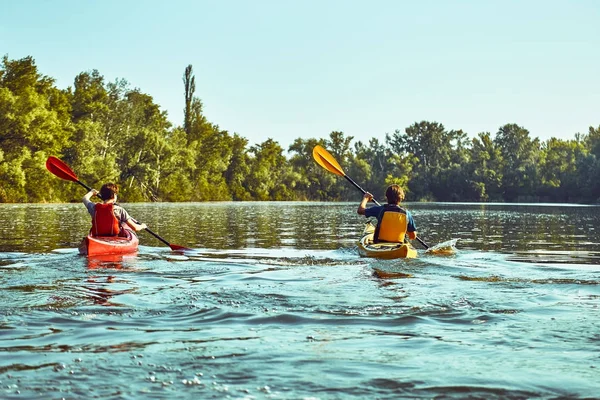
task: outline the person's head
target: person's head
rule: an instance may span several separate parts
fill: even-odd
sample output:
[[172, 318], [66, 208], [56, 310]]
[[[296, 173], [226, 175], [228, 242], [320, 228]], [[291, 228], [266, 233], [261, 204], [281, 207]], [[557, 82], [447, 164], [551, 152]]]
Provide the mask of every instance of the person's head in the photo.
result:
[[106, 183], [101, 187], [100, 192], [100, 197], [105, 201], [115, 198], [116, 194], [118, 193], [119, 189], [117, 185], [112, 183]]
[[388, 202], [390, 204], [398, 204], [404, 200], [405, 196], [405, 194], [403, 190], [399, 185], [393, 184], [388, 187], [385, 194]]

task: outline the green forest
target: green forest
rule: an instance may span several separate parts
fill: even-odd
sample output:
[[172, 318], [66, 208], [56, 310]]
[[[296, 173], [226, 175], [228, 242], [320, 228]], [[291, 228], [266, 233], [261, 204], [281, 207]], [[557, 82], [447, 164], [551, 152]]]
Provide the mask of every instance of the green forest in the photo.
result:
[[82, 187], [58, 179], [45, 169], [47, 156], [56, 156], [72, 167], [82, 181], [98, 189], [104, 182], [114, 182], [120, 185], [120, 199], [125, 202], [250, 201], [291, 201], [360, 200], [360, 193], [343, 179], [323, 169], [312, 160], [312, 150], [316, 144], [322, 145], [339, 161], [347, 175], [380, 198], [388, 184], [396, 183], [405, 188], [408, 201], [545, 202], [600, 203], [600, 125], [584, 133], [573, 133], [572, 140], [532, 138], [527, 128], [511, 123], [469, 136], [461, 130], [447, 130], [441, 122], [421, 121], [386, 134], [384, 141], [373, 138], [355, 138], [334, 130], [324, 137], [297, 138], [286, 150], [272, 137], [254, 145], [240, 134], [227, 132], [204, 116], [202, 102], [196, 93], [196, 79], [191, 65], [182, 69], [181, 104], [185, 114], [181, 126], [174, 126], [152, 97], [121, 78], [108, 83], [98, 70], [83, 72], [74, 78], [73, 87], [57, 89], [54, 79], [40, 73], [32, 56], [16, 60], [4, 56], [0, 68], [0, 203], [80, 201]]

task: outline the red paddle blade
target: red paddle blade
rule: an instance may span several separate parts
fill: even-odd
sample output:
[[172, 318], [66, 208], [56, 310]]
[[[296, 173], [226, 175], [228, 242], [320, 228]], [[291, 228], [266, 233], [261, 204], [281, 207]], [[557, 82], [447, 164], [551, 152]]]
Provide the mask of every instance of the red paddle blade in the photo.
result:
[[49, 172], [62, 179], [74, 182], [78, 182], [78, 178], [68, 165], [63, 162], [59, 159], [51, 155], [46, 162], [46, 167]]
[[189, 248], [173, 244], [169, 244], [170, 248], [175, 251], [184, 251], [191, 250]]

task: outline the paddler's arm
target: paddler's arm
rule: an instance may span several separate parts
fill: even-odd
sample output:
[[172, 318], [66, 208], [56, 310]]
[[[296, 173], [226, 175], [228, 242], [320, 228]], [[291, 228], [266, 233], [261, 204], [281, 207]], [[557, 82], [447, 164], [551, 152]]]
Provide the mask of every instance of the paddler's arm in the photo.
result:
[[373, 196], [373, 195], [368, 192], [366, 192], [363, 197], [359, 206], [358, 205], [357, 213], [360, 215], [365, 215], [366, 207], [367, 203], [372, 200]]
[[414, 240], [417, 238], [416, 226], [413, 218], [411, 213], [407, 211], [408, 225], [408, 229], [407, 234], [409, 238], [409, 239]]
[[126, 222], [128, 226], [132, 228], [135, 232], [142, 230], [147, 229], [147, 225], [145, 223], [139, 224], [136, 222], [131, 218], [128, 218]]
[[91, 197], [98, 194], [98, 190], [92, 189], [83, 197], [82, 201], [88, 211], [90, 215], [94, 216], [94, 211], [95, 203], [91, 201]]

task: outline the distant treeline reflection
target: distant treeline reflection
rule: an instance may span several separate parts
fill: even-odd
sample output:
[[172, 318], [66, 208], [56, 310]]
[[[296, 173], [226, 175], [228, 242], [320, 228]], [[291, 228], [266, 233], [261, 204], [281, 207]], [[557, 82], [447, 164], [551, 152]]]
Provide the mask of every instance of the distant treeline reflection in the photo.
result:
[[317, 143], [328, 149], [343, 166], [346, 173], [379, 197], [390, 183], [398, 183], [407, 189], [407, 201], [530, 201], [595, 203], [600, 201], [600, 128], [590, 127], [587, 134], [576, 133], [572, 140], [531, 138], [528, 130], [515, 124], [502, 125], [495, 134], [481, 132], [471, 139], [461, 130], [448, 130], [439, 122], [422, 121], [387, 135], [383, 141], [373, 138], [362, 141], [335, 130], [325, 138], [297, 138], [286, 151], [272, 137], [253, 146], [241, 135], [223, 130], [204, 116], [201, 100], [195, 95], [195, 78], [191, 64], [183, 73], [184, 96], [181, 103], [185, 111], [183, 126], [173, 126], [151, 96], [131, 87], [124, 79], [107, 83], [98, 71], [83, 72], [75, 77], [73, 87], [59, 89], [52, 78], [40, 74], [32, 56], [13, 61], [4, 55], [0, 69], [0, 202], [61, 202], [78, 200], [82, 195], [80, 186], [60, 180], [45, 170], [44, 163], [49, 155], [57, 156], [70, 165], [82, 181], [96, 188], [103, 182], [112, 181], [121, 184], [120, 200], [128, 202], [147, 201], [284, 200], [357, 200], [356, 189], [340, 178], [322, 169], [312, 161], [311, 151]]

